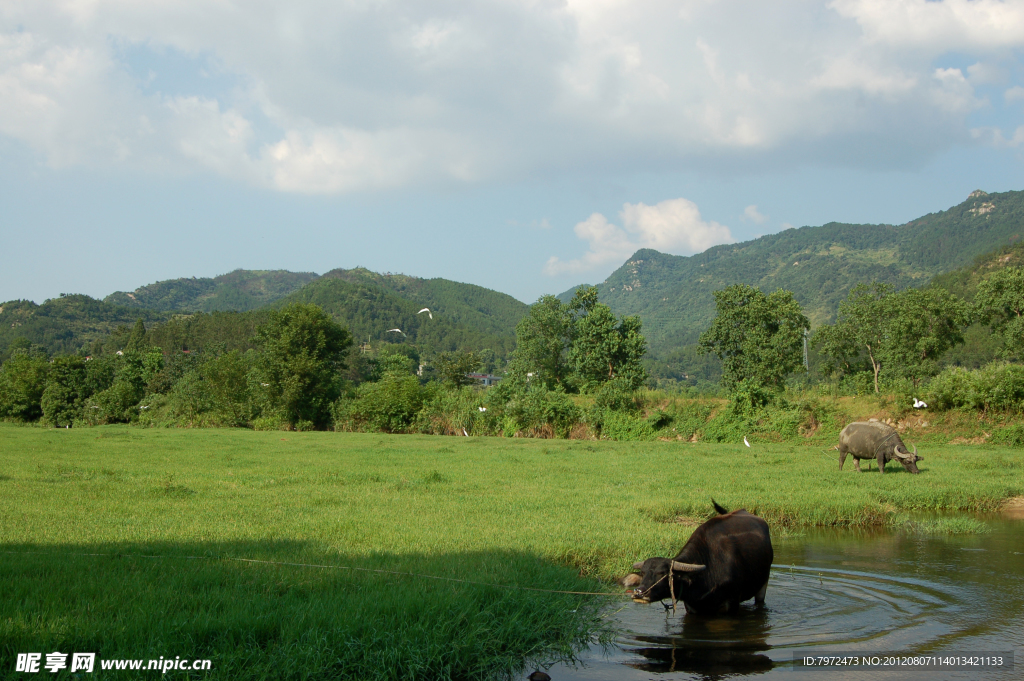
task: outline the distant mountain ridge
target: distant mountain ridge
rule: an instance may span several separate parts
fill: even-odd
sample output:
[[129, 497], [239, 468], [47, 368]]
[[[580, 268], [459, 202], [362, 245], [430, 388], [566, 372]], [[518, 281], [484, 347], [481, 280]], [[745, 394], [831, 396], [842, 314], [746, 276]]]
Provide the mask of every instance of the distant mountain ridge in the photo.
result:
[[211, 278], [183, 278], [161, 281], [141, 287], [132, 292], [115, 292], [104, 298], [104, 302], [125, 307], [143, 308], [161, 311], [196, 312], [231, 311], [248, 311], [271, 304], [316, 279], [319, 275], [309, 272], [292, 272], [285, 270], [274, 270], [268, 271], [236, 269], [230, 273]]
[[[214, 278], [182, 278], [156, 282], [129, 292], [114, 292], [101, 301], [80, 294], [45, 301], [41, 306], [29, 301], [0, 302], [0, 358], [19, 337], [54, 353], [74, 353], [86, 348], [95, 341], [140, 318], [149, 323], [160, 323], [177, 313], [252, 312], [295, 302], [316, 302], [350, 330], [359, 342], [412, 342], [428, 355], [447, 350], [491, 350], [497, 358], [506, 357], [515, 344], [515, 326], [530, 308], [511, 296], [474, 285], [439, 278], [427, 279], [398, 274], [378, 274], [363, 268], [333, 270], [325, 274], [237, 270]], [[425, 306], [431, 312], [419, 313]], [[388, 332], [396, 327], [402, 332]]]
[[[640, 250], [598, 286], [600, 299], [620, 315], [639, 315], [644, 323], [644, 333], [656, 355], [693, 343], [715, 316], [713, 292], [731, 284], [744, 283], [769, 291], [781, 288], [792, 291], [815, 326], [830, 321], [854, 284], [876, 280], [889, 283], [900, 289], [927, 284], [936, 274], [964, 266], [982, 254], [1017, 241], [1024, 235], [1024, 191], [989, 194], [979, 190], [971, 193], [966, 201], [945, 211], [929, 214], [900, 226], [829, 223], [821, 226], [787, 230], [742, 243], [716, 246], [693, 256], [673, 256], [649, 249]], [[569, 300], [576, 288], [560, 294], [559, 299]]]

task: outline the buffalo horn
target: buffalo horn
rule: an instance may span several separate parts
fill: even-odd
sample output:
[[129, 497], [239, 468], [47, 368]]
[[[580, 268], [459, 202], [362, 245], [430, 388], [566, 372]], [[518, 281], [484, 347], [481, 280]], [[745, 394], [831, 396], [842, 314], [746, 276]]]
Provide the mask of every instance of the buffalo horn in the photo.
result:
[[641, 570], [643, 567], [644, 561], [640, 561], [635, 563], [634, 563], [632, 567], [633, 570]]
[[698, 572], [707, 569], [705, 565], [686, 563], [672, 560], [671, 564], [673, 570], [683, 572]]
[[917, 460], [923, 460], [923, 457], [919, 456], [917, 452], [916, 445], [917, 444], [913, 445], [913, 453]]

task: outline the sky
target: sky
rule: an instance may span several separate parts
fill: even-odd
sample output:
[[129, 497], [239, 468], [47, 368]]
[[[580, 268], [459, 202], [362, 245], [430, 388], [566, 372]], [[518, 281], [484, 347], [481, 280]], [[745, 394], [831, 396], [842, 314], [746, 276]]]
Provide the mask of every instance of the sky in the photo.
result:
[[43, 300], [68, 292], [100, 297], [169, 278], [215, 276], [239, 268], [318, 272], [352, 267], [469, 282], [510, 294], [525, 302], [605, 278], [641, 247], [682, 255], [787, 229], [830, 222], [899, 224], [962, 202], [972, 190], [1024, 190], [1024, 0], [679, 0], [672, 2], [632, 0], [288, 0], [4, 0], [0, 7], [0, 300]]

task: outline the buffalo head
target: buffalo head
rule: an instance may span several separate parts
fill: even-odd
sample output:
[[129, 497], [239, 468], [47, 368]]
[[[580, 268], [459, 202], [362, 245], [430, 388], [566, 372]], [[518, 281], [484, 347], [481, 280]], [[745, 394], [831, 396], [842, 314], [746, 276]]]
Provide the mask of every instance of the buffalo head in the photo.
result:
[[918, 475], [919, 471], [916, 465], [917, 461], [923, 460], [923, 457], [917, 455], [916, 445], [914, 445], [912, 452], [907, 450], [901, 441], [893, 450], [893, 458], [900, 462], [909, 473]]
[[[632, 568], [642, 574], [642, 580], [639, 586], [634, 590], [633, 599], [640, 602], [648, 603], [672, 598], [674, 592], [675, 600], [686, 600], [694, 575], [706, 569], [705, 565], [686, 563], [662, 557], [653, 557], [644, 561], [635, 563]], [[669, 582], [670, 578], [674, 582], [671, 588]]]

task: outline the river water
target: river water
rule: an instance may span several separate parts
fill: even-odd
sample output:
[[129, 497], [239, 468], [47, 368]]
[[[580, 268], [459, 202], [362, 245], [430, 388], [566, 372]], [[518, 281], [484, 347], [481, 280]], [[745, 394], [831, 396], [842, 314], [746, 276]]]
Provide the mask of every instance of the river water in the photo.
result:
[[[547, 670], [554, 681], [718, 679], [760, 675], [770, 679], [908, 679], [1024, 679], [1024, 520], [989, 516], [990, 533], [964, 536], [919, 536], [896, 533], [815, 530], [799, 536], [774, 541], [775, 560], [764, 609], [745, 603], [739, 615], [705, 618], [686, 614], [680, 603], [675, 615], [658, 604], [618, 603], [610, 615], [620, 633], [609, 647], [592, 645], [575, 665], [561, 664]], [[896, 671], [803, 668], [794, 663], [794, 656], [833, 654], [920, 656], [951, 654], [1005, 653], [1014, 652], [1014, 669], [914, 670], [903, 668]]]

